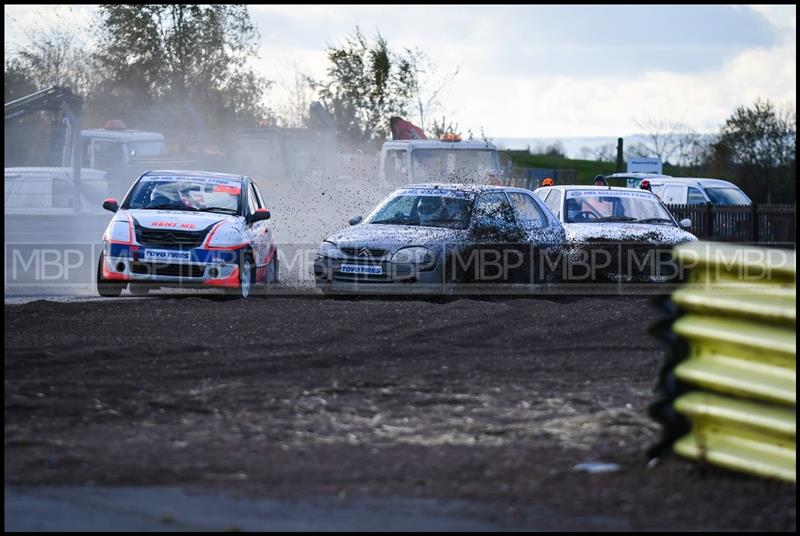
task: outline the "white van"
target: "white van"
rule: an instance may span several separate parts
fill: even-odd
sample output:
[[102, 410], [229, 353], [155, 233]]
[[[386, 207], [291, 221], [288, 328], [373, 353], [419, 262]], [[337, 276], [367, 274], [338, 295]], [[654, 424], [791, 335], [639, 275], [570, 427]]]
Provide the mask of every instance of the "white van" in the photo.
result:
[[[4, 192], [4, 210], [6, 214], [73, 214], [75, 210], [75, 186], [72, 178], [73, 168], [61, 167], [14, 167], [5, 169]], [[80, 208], [98, 211], [98, 208], [108, 194], [108, 186], [106, 174], [103, 170], [85, 168], [81, 170], [80, 188], [82, 197]]]
[[659, 196], [664, 204], [678, 204], [699, 205], [707, 203], [714, 205], [751, 205], [752, 201], [740, 188], [731, 182], [719, 179], [703, 178], [664, 177], [649, 179], [653, 192]]
[[658, 195], [664, 204], [680, 204], [697, 205], [709, 202], [713, 205], [751, 205], [752, 201], [738, 186], [726, 180], [709, 178], [689, 178], [649, 173], [616, 173], [605, 177], [608, 179], [624, 179], [628, 188], [637, 188], [643, 180], [648, 180], [652, 186], [652, 191]]

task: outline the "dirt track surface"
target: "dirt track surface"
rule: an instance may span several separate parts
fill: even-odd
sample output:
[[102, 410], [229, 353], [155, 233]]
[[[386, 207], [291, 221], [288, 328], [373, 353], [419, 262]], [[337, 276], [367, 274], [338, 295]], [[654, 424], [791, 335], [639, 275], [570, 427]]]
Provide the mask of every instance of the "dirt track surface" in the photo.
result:
[[[646, 416], [663, 351], [645, 331], [659, 313], [642, 297], [564, 299], [458, 300], [442, 303], [384, 300], [352, 301], [253, 297], [247, 303], [194, 297], [164, 298], [68, 303], [39, 301], [5, 307], [5, 483], [26, 485], [65, 484], [189, 486], [239, 490], [255, 496], [290, 499], [307, 496], [414, 497], [475, 501], [507, 507], [508, 521], [530, 526], [525, 507], [540, 506], [559, 513], [564, 522], [549, 528], [700, 530], [795, 530], [796, 487], [702, 467], [674, 457], [648, 468], [644, 452], [658, 437], [658, 428]], [[620, 470], [599, 475], [575, 471], [574, 465], [589, 461], [617, 463]]]

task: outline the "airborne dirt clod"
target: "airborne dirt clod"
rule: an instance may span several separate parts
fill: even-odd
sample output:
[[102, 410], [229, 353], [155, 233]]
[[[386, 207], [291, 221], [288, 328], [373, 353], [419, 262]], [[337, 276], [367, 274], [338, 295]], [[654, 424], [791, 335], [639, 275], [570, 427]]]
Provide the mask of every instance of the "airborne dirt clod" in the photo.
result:
[[[514, 507], [542, 506], [560, 513], [564, 519], [585, 519], [589, 529], [594, 516], [611, 516], [630, 529], [714, 530], [794, 530], [796, 487], [696, 465], [676, 457], [648, 465], [645, 452], [659, 437], [658, 427], [646, 416], [664, 351], [645, 331], [660, 313], [643, 297], [589, 298], [555, 301], [540, 299], [422, 301], [256, 298], [223, 302], [192, 296], [67, 303], [44, 301], [5, 306], [5, 484], [190, 486], [232, 489], [270, 498], [298, 498], [308, 496], [416, 497], [477, 501]], [[586, 461], [618, 465], [615, 471], [596, 473], [574, 470]]]

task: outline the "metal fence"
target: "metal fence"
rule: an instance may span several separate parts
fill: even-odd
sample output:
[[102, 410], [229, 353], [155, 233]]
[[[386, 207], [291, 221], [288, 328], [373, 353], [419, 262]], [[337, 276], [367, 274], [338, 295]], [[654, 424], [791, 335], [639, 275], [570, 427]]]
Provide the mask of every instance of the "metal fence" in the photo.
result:
[[685, 218], [691, 219], [690, 232], [702, 239], [721, 241], [771, 244], [795, 244], [796, 205], [759, 204], [736, 206], [714, 206], [710, 204], [698, 205], [672, 204], [667, 206], [678, 221]]

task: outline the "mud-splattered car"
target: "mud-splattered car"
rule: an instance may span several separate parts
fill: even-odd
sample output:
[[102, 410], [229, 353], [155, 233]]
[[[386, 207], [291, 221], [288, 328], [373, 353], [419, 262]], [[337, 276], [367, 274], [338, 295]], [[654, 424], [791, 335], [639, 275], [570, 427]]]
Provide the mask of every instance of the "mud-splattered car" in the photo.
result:
[[275, 283], [278, 276], [278, 262], [275, 242], [267, 221], [271, 216], [256, 185], [247, 177], [202, 171], [149, 171], [140, 176], [127, 193], [120, 206], [115, 199], [107, 199], [102, 206], [115, 213], [103, 236], [103, 250], [98, 261], [97, 288], [100, 296], [118, 296], [127, 285], [134, 295], [146, 294], [152, 287], [193, 286], [222, 288], [246, 298], [257, 283]]
[[496, 288], [497, 284], [548, 284], [555, 281], [559, 268], [555, 264], [564, 240], [564, 229], [553, 215], [530, 191], [511, 187], [446, 184], [419, 184], [397, 189], [364, 218], [356, 217], [350, 221], [351, 226], [328, 237], [317, 251], [314, 268], [317, 285], [325, 294], [348, 293], [447, 293], [468, 283], [488, 284]]
[[679, 277], [676, 266], [671, 258], [671, 247], [681, 243], [698, 239], [686, 230], [692, 223], [687, 219], [677, 221], [659, 199], [651, 192], [639, 189], [602, 186], [587, 186], [571, 185], [538, 188], [535, 193], [547, 206], [563, 225], [566, 239], [564, 280], [591, 283], [607, 281], [669, 281]]

